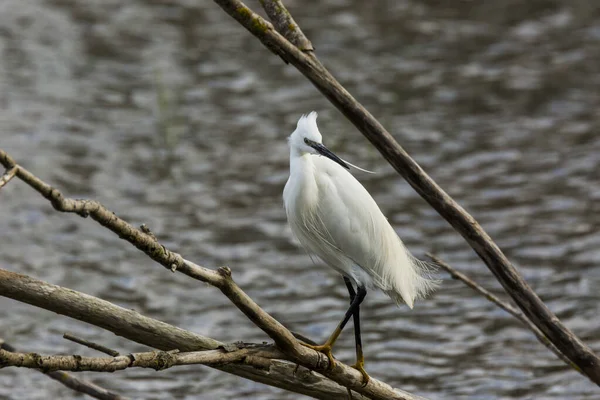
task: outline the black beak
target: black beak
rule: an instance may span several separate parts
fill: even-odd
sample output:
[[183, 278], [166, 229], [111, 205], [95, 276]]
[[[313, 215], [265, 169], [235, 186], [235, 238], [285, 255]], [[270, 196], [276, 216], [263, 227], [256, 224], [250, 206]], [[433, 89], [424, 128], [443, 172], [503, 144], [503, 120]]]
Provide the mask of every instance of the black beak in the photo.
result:
[[345, 162], [328, 149], [322, 144], [313, 141], [309, 139], [305, 138], [304, 141], [305, 143], [316, 150], [319, 154], [332, 160], [340, 165], [345, 168], [349, 170], [350, 168]]

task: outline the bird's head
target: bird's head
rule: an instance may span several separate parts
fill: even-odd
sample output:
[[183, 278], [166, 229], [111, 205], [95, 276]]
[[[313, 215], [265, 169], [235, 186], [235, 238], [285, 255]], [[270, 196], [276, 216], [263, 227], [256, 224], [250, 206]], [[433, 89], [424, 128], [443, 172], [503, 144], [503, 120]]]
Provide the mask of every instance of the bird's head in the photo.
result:
[[343, 167], [349, 170], [349, 165], [328, 149], [322, 144], [322, 136], [318, 129], [316, 121], [317, 117], [317, 113], [314, 111], [306, 115], [302, 115], [299, 120], [295, 131], [290, 135], [289, 140], [290, 147], [300, 155], [309, 154], [314, 154], [323, 156], [329, 158]]

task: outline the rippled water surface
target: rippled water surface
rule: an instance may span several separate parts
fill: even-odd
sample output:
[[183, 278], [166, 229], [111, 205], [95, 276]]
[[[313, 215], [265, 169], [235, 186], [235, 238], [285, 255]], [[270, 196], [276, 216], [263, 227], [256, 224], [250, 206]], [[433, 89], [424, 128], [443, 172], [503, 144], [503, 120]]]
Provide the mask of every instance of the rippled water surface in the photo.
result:
[[[408, 246], [417, 256], [432, 251], [502, 296], [500, 286], [462, 239], [395, 173], [368, 143], [295, 69], [274, 56], [211, 1], [3, 0], [0, 4], [0, 145], [23, 165], [70, 196], [96, 199], [133, 224], [147, 223], [166, 246], [207, 267], [230, 266], [238, 283], [262, 306], [292, 329], [322, 341], [336, 325], [348, 305], [343, 281], [298, 248], [286, 223], [281, 196], [288, 172], [287, 138], [300, 114], [316, 109], [326, 144], [339, 155], [378, 174], [355, 174], [373, 195]], [[325, 0], [287, 3], [314, 44], [321, 59], [352, 93], [382, 122], [440, 185], [477, 218], [556, 314], [596, 351], [600, 351], [600, 6], [593, 1], [541, 0], [493, 0], [482, 2], [443, 2], [408, 0], [370, 2]], [[396, 307], [381, 294], [370, 295], [363, 307], [363, 329], [368, 372], [392, 385], [435, 399], [591, 399], [600, 397], [598, 388], [562, 364], [513, 319], [461, 284], [442, 275], [445, 281], [436, 295], [411, 310]], [[267, 339], [215, 290], [179, 274], [172, 274], [91, 220], [56, 213], [45, 200], [16, 179], [0, 192], [0, 266], [112, 301], [145, 314], [222, 341], [262, 341]], [[161, 372], [134, 370], [113, 374], [82, 374], [100, 384], [130, 397], [151, 399], [292, 398], [299, 397], [197, 365]], [[94, 354], [60, 338], [66, 330], [125, 352], [144, 348], [88, 325], [0, 297], [0, 337], [26, 351]], [[0, 397], [10, 399], [76, 398], [75, 393], [31, 370], [0, 370]], [[349, 327], [337, 344], [337, 358], [353, 363], [353, 336]]]

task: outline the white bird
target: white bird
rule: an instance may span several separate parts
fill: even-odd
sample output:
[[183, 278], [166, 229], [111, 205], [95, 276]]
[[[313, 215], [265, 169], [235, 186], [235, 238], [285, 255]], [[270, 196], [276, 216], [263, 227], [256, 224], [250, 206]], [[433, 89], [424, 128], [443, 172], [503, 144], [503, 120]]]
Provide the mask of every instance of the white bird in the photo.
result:
[[348, 171], [350, 164], [335, 155], [322, 144], [322, 136], [317, 127], [317, 113], [313, 111], [299, 119], [296, 129], [289, 138], [290, 154], [290, 175], [283, 192], [284, 203], [288, 221], [293, 233], [306, 250], [322, 259], [326, 264], [342, 275], [349, 291], [351, 304], [344, 318], [326, 342], [322, 346], [304, 345], [328, 355], [330, 369], [335, 365], [332, 354], [332, 346], [351, 316], [354, 320], [357, 362], [353, 366], [363, 374], [363, 385], [367, 384], [369, 377], [365, 370], [360, 333], [359, 307], [366, 295], [367, 289], [375, 288], [380, 289], [399, 305], [405, 302], [412, 310], [415, 299], [422, 298], [439, 283], [431, 278], [428, 264], [415, 258], [410, 254], [369, 193]]

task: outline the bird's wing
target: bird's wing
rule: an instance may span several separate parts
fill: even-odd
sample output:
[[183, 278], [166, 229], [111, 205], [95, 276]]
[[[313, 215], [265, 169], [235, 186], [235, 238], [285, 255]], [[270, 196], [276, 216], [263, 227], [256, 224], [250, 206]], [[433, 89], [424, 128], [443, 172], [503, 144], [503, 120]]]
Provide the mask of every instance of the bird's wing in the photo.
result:
[[324, 157], [314, 156], [314, 181], [316, 188], [305, 191], [304, 195], [309, 196], [305, 201], [298, 201], [288, 209], [288, 219], [295, 234], [304, 247], [324, 260], [328, 265], [342, 273], [356, 278], [360, 282], [367, 285], [372, 284], [384, 291], [398, 303], [405, 302], [412, 308], [414, 299], [426, 295], [437, 283], [430, 279], [425, 264], [412, 257], [369, 193], [351, 174], [334, 162]]
[[386, 268], [394, 267], [387, 262], [392, 258], [398, 259], [405, 251], [395, 232], [369, 193], [351, 174], [328, 159], [323, 157], [317, 157], [315, 163], [318, 173], [315, 175], [318, 189], [318, 204], [315, 217], [319, 226], [319, 236], [326, 238], [331, 245], [330, 251], [338, 251], [371, 275], [379, 286], [385, 290], [387, 273]]
[[325, 228], [320, 234], [326, 236], [335, 250], [351, 261], [369, 276], [374, 284], [385, 292], [398, 303], [404, 300], [412, 309], [414, 298], [423, 297], [435, 287], [437, 282], [431, 279], [427, 264], [416, 259], [410, 254], [369, 193], [349, 172], [327, 159], [320, 157], [315, 163], [319, 172], [316, 176], [319, 197], [317, 215]]

